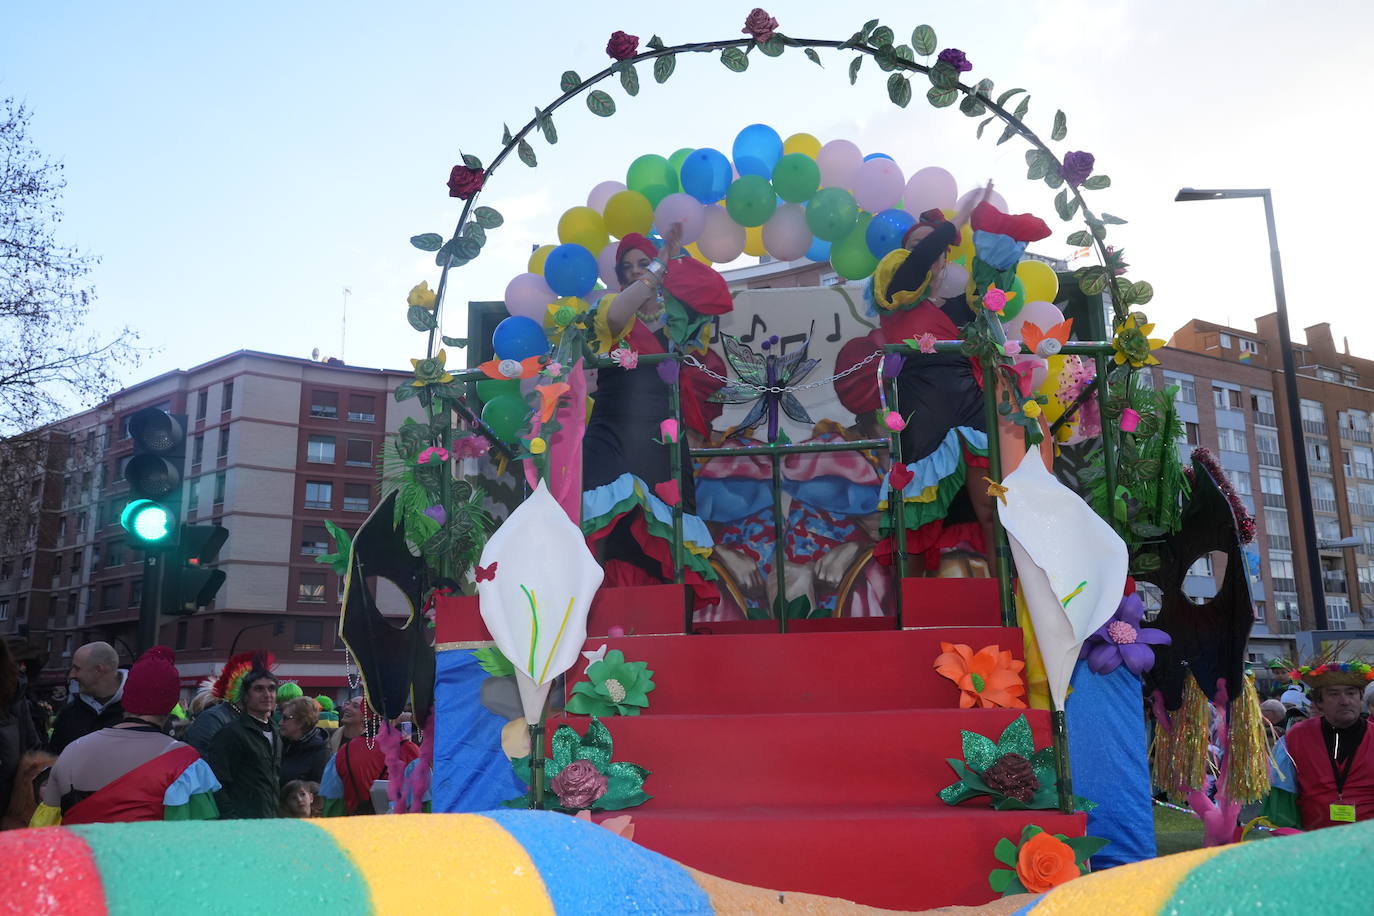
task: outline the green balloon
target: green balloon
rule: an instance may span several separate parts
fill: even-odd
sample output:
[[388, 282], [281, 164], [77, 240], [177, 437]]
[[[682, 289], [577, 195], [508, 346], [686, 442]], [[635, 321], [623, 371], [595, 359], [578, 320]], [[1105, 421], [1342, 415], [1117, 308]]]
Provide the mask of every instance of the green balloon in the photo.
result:
[[503, 395], [512, 394], [519, 396], [520, 392], [520, 383], [518, 379], [483, 379], [476, 382], [476, 391], [480, 400], [485, 403]]
[[759, 175], [744, 175], [734, 181], [729, 187], [726, 197], [726, 210], [737, 225], [748, 227], [762, 226], [773, 213], [776, 208], [777, 198], [772, 185], [767, 179]]
[[646, 154], [634, 160], [627, 171], [626, 184], [628, 189], [636, 191], [644, 195], [655, 209], [664, 197], [676, 192], [680, 189], [677, 169], [664, 157], [654, 154]]
[[819, 186], [820, 172], [816, 160], [799, 152], [783, 156], [773, 170], [773, 185], [777, 195], [787, 202], [798, 203], [808, 201], [814, 196]]
[[859, 211], [852, 195], [846, 190], [839, 188], [824, 188], [816, 193], [807, 207], [807, 223], [815, 237], [824, 241], [838, 242], [847, 237], [854, 227]]
[[682, 148], [669, 155], [668, 160], [675, 176], [680, 176], [680, 171], [683, 163], [686, 159], [694, 150], [690, 148]]
[[1015, 293], [1006, 304], [1000, 317], [1002, 321], [1009, 321], [1015, 318], [1025, 306], [1027, 300], [1023, 282], [1018, 276], [1013, 283], [1011, 291]]
[[498, 438], [505, 442], [514, 442], [518, 437], [530, 414], [530, 408], [522, 397], [517, 394], [503, 394], [486, 403], [483, 408], [481, 418]]
[[850, 280], [861, 280], [871, 275], [878, 262], [867, 244], [866, 231], [873, 215], [866, 212], [860, 212], [850, 233], [831, 246], [830, 260], [833, 267], [838, 274]]

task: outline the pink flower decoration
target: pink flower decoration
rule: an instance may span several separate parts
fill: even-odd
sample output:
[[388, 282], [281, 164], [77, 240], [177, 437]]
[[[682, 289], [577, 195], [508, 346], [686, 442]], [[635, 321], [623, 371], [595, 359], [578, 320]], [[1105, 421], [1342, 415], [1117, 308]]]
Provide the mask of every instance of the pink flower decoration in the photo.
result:
[[417, 464], [426, 465], [435, 459], [441, 462], [449, 461], [450, 455], [449, 451], [441, 446], [433, 446], [425, 449], [417, 456]]
[[1140, 414], [1132, 408], [1124, 408], [1120, 418], [1120, 427], [1123, 432], [1134, 432], [1137, 428], [1141, 420]]
[[884, 423], [890, 431], [899, 432], [903, 430], [907, 424], [900, 414], [894, 411], [889, 411], [884, 418]]
[[608, 785], [607, 777], [601, 773], [592, 761], [580, 758], [569, 763], [550, 781], [550, 789], [557, 796], [562, 807], [570, 809], [588, 809], [606, 792]]
[[556, 377], [561, 374], [563, 368], [560, 362], [552, 361], [545, 365], [540, 373], [552, 377]]
[[660, 430], [661, 440], [665, 443], [674, 443], [678, 441], [679, 429], [678, 424], [676, 419], [671, 418], [661, 421]]
[[1006, 356], [1015, 358], [1021, 354], [1021, 349], [1022, 341], [1014, 339], [1008, 339], [1005, 343], [1003, 349]]
[[750, 35], [756, 41], [761, 43], [770, 40], [778, 26], [778, 21], [761, 8], [753, 8], [746, 18], [742, 32]]
[[998, 314], [1002, 313], [1007, 303], [1007, 294], [994, 286], [988, 289], [984, 294], [983, 299], [983, 305], [990, 310]]
[[613, 625], [607, 628], [607, 636], [613, 638], [622, 637], [626, 635], [624, 627], [619, 625]]
[[622, 369], [631, 370], [636, 368], [638, 363], [638, 353], [631, 349], [622, 347], [611, 350], [609, 354], [610, 358]]
[[490, 444], [484, 436], [478, 435], [470, 435], [454, 440], [452, 444], [452, 454], [455, 459], [482, 458], [490, 448]]
[[919, 348], [920, 352], [924, 354], [932, 354], [936, 353], [936, 346], [937, 338], [932, 332], [925, 332], [918, 338]]
[[667, 480], [655, 484], [653, 488], [656, 495], [671, 507], [678, 505], [681, 501], [681, 493], [679, 483], [675, 480]]

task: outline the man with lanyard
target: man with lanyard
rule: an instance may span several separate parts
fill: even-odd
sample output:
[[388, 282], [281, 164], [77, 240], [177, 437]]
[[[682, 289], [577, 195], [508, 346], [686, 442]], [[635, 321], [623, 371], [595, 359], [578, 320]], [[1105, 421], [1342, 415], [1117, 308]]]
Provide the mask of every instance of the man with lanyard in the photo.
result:
[[1327, 662], [1315, 666], [1304, 665], [1289, 676], [1308, 685], [1316, 717], [1293, 724], [1275, 747], [1271, 780], [1272, 788], [1263, 813], [1276, 826], [1311, 830], [1374, 818], [1374, 733], [1362, 708], [1362, 690], [1374, 674], [1374, 668], [1362, 662]]
[[123, 687], [123, 721], [72, 741], [59, 757], [41, 791], [41, 802], [30, 823], [34, 826], [153, 820], [215, 819], [219, 814], [212, 793], [220, 787], [212, 772], [193, 748], [164, 734], [162, 729], [178, 698], [181, 683], [172, 651], [160, 645], [149, 649], [131, 668]]
[[218, 732], [211, 741], [207, 758], [223, 788], [216, 796], [222, 818], [272, 818], [277, 816], [282, 747], [282, 739], [272, 719], [276, 706], [277, 677], [269, 670], [266, 655], [260, 653], [255, 658], [252, 670], [243, 676], [239, 691], [242, 711], [237, 718]]

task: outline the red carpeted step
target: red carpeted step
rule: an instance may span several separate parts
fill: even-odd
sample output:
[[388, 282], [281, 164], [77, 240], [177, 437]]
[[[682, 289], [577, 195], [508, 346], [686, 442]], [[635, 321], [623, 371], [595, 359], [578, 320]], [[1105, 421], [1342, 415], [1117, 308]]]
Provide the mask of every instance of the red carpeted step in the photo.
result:
[[986, 880], [992, 870], [1003, 867], [992, 854], [1000, 837], [1018, 840], [1024, 824], [1033, 823], [1050, 832], [1071, 836], [1083, 836], [1086, 822], [1082, 814], [1064, 815], [1054, 811], [1019, 811], [967, 810], [962, 807], [914, 808], [891, 805], [812, 808], [801, 803], [782, 808], [701, 808], [689, 810], [653, 810], [651, 804], [627, 811], [635, 821], [634, 841], [694, 868], [732, 880], [783, 891], [814, 893], [844, 898], [872, 906], [902, 910], [918, 910], [951, 905], [978, 905], [995, 898]]
[[[586, 622], [589, 635], [604, 636], [612, 626], [620, 626], [629, 634], [682, 634], [686, 625], [685, 606], [685, 587], [677, 585], [655, 585], [600, 590], [594, 600]], [[436, 599], [436, 641], [440, 643], [463, 642], [489, 642], [491, 638], [480, 616], [478, 599], [474, 596], [442, 596]]]
[[[604, 719], [614, 739], [614, 759], [635, 762], [653, 772], [644, 789], [654, 797], [642, 811], [796, 805], [841, 809], [855, 805], [889, 805], [944, 807], [936, 793], [956, 779], [945, 758], [962, 758], [961, 730], [968, 729], [996, 739], [1020, 711], [1008, 710], [915, 709], [880, 712], [711, 716], [647, 715]], [[1048, 712], [1028, 712], [1038, 748], [1050, 744]], [[571, 716], [576, 731], [585, 732], [585, 718]]]
[[903, 582], [903, 627], [968, 626], [998, 626], [1002, 624], [997, 580], [990, 578], [905, 578]]
[[[646, 715], [864, 711], [921, 707], [946, 708], [957, 706], [958, 688], [932, 669], [942, 641], [968, 644], [976, 650], [993, 643], [1023, 659], [1023, 641], [1020, 629], [993, 627], [864, 632], [665, 636], [587, 640], [589, 650], [604, 644], [622, 651], [629, 662], [645, 662], [654, 673], [655, 686]], [[570, 682], [584, 679], [586, 661], [581, 659], [570, 673]]]

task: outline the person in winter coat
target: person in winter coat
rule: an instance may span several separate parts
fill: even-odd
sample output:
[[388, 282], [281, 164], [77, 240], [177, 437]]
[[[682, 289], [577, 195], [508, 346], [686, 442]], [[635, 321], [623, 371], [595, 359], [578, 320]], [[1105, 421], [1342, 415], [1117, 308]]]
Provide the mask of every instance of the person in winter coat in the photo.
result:
[[279, 729], [284, 742], [280, 779], [283, 786], [292, 781], [319, 782], [330, 756], [325, 734], [317, 726], [319, 711], [316, 702], [308, 697], [301, 696], [289, 700], [281, 707], [282, 717]]
[[0, 637], [0, 815], [8, 810], [16, 777], [21, 768], [21, 761], [26, 754], [39, 746], [40, 740], [34, 726], [27, 702], [20, 688], [19, 669], [13, 658], [6, 640]]
[[277, 678], [268, 670], [265, 656], [260, 654], [251, 671], [243, 676], [239, 691], [242, 713], [217, 733], [211, 741], [207, 759], [223, 788], [216, 796], [222, 818], [271, 818], [277, 816], [282, 755], [282, 737], [271, 719], [276, 706]]
[[93, 642], [79, 647], [73, 655], [70, 676], [76, 683], [78, 688], [58, 714], [46, 749], [58, 756], [70, 743], [95, 731], [113, 726], [122, 721], [125, 713], [121, 701], [127, 672], [118, 668], [118, 653], [109, 643]]

